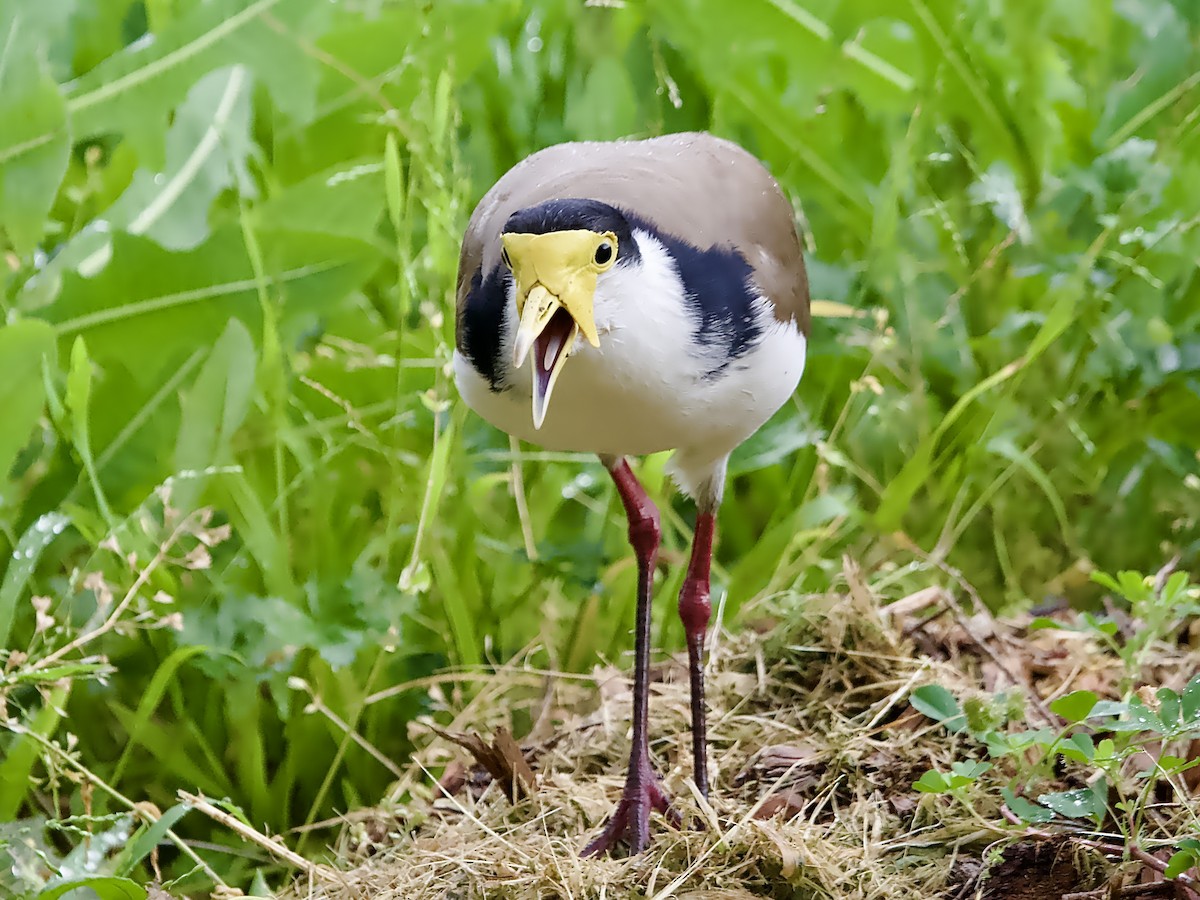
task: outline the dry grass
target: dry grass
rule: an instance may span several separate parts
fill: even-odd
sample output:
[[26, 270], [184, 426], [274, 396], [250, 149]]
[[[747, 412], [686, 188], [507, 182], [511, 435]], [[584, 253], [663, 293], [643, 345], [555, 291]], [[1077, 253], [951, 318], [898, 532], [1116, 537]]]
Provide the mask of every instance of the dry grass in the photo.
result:
[[[946, 636], [969, 636], [976, 624], [944, 615], [938, 658], [916, 652], [912, 640], [900, 636], [909, 611], [939, 599], [932, 595], [885, 613], [848, 564], [845, 591], [802, 601], [803, 616], [720, 641], [708, 664], [713, 797], [711, 806], [700, 800], [691, 784], [687, 675], [677, 659], [659, 665], [651, 699], [652, 755], [689, 827], [677, 831], [656, 816], [651, 850], [636, 858], [581, 859], [578, 853], [611, 812], [620, 791], [629, 744], [630, 685], [626, 675], [609, 668], [582, 679], [513, 666], [496, 674], [468, 702], [433, 688], [451, 723], [444, 732], [425, 723], [426, 745], [395, 791], [409, 802], [353, 816], [335, 849], [343, 869], [336, 876], [295, 885], [294, 896], [324, 900], [460, 898], [724, 898], [759, 897], [882, 900], [951, 896], [981, 868], [979, 860], [1026, 832], [1004, 821], [996, 791], [980, 792], [970, 808], [944, 797], [915, 793], [911, 783], [932, 766], [943, 770], [966, 749], [907, 704], [912, 688], [935, 681], [958, 693], [982, 689], [998, 677], [1025, 678], [1005, 665], [1000, 627], [972, 654]], [[445, 735], [463, 731], [487, 738], [516, 721], [534, 722], [521, 747], [536, 771], [536, 787], [515, 802]], [[1095, 652], [1052, 634], [1061, 672], [1076, 672], [1074, 654]], [[1041, 677], [1036, 690], [1045, 696], [1069, 686]], [[1076, 860], [1070, 872], [1103, 867]], [[1080, 874], [1081, 888], [1095, 881]]]

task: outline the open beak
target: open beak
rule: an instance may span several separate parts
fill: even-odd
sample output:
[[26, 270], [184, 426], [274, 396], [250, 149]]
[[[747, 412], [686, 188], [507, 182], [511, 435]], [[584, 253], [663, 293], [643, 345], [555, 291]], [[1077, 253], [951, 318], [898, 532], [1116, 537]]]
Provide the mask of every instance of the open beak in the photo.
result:
[[554, 384], [574, 346], [579, 327], [562, 302], [539, 283], [533, 287], [526, 298], [514, 344], [513, 363], [519, 369], [532, 349], [533, 381], [533, 425], [538, 430], [543, 424]]
[[615, 248], [616, 237], [610, 233], [602, 234], [581, 230], [542, 233], [504, 233], [502, 239], [516, 287], [516, 302], [520, 319], [513, 345], [513, 365], [519, 369], [529, 357], [533, 371], [533, 425], [540, 430], [545, 419], [552, 391], [567, 359], [574, 351], [579, 336], [595, 347], [600, 347], [593, 307], [598, 275], [605, 268], [593, 262], [598, 242], [608, 242]]

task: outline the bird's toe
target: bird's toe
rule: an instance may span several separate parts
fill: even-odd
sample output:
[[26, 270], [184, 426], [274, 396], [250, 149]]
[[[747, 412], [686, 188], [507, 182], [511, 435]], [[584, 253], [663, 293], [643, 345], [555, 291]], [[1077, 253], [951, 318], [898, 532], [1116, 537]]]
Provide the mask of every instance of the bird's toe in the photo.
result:
[[650, 844], [650, 814], [652, 810], [663, 814], [671, 825], [677, 828], [681, 826], [682, 818], [671, 804], [669, 796], [662, 790], [655, 775], [648, 771], [638, 773], [638, 777], [631, 777], [627, 782], [617, 807], [599, 835], [584, 848], [582, 855], [587, 857], [610, 853], [623, 841], [629, 846], [631, 854], [636, 855], [644, 851]]

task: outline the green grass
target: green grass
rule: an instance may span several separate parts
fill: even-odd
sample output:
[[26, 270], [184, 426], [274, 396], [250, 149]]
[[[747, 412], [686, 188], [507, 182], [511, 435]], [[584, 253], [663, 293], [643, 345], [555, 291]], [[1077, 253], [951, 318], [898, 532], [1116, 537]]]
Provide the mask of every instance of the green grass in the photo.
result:
[[[194, 0], [0, 0], [0, 247], [5, 261], [0, 334], [0, 672], [0, 821], [0, 844], [41, 832], [40, 819], [77, 815], [93, 832], [143, 799], [170, 810], [181, 787], [228, 799], [254, 826], [282, 831], [385, 796], [394, 774], [346, 731], [397, 761], [411, 749], [405, 723], [428, 710], [425, 691], [384, 691], [447, 666], [487, 666], [536, 643], [546, 663], [578, 670], [628, 649], [634, 582], [615, 496], [593, 461], [514, 447], [462, 407], [449, 376], [458, 240], [473, 203], [512, 162], [554, 141], [707, 128], [740, 141], [765, 160], [793, 199], [806, 234], [814, 296], [825, 302], [814, 329], [807, 374], [792, 404], [734, 456], [715, 573], [729, 622], [747, 600], [775, 591], [821, 591], [852, 553], [898, 596], [933, 582], [964, 584], [999, 611], [1065, 596], [1080, 606], [1096, 600], [1088, 569], [1154, 571], [1172, 556], [1194, 570], [1200, 548], [1200, 275], [1200, 13], [1190, 0], [843, 1], [683, 0], [587, 7], [575, 2]], [[639, 470], [665, 510], [668, 561], [685, 554], [690, 510], [664, 483], [660, 457]], [[657, 640], [678, 647], [678, 564], [660, 586]], [[205, 846], [203, 860], [230, 883], [245, 883], [257, 860]], [[167, 846], [165, 874], [198, 891], [210, 875]], [[187, 817], [173, 825], [182, 840], [227, 841]], [[44, 846], [52, 860], [79, 844], [67, 830]], [[148, 849], [123, 867], [144, 876]]]

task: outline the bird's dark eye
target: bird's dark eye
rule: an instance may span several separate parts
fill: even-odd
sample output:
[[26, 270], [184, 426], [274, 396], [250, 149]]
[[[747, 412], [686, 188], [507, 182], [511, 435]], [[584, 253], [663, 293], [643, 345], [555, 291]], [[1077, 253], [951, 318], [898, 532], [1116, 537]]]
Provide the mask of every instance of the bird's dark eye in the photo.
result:
[[511, 270], [512, 266], [510, 258], [506, 248], [502, 248], [501, 255], [502, 261], [505, 266]]
[[597, 265], [607, 265], [611, 260], [613, 256], [613, 248], [611, 242], [605, 241], [596, 248], [594, 260]]

